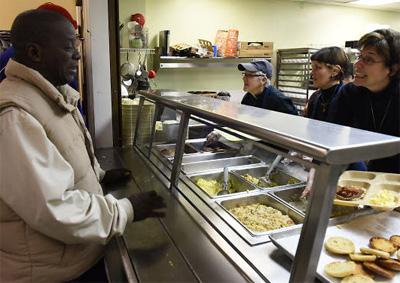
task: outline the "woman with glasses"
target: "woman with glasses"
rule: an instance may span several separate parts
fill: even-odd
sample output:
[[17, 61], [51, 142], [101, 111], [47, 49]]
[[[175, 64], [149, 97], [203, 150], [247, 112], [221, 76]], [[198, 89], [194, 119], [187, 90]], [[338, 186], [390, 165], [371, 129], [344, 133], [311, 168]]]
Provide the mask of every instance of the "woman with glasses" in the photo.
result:
[[289, 114], [297, 115], [297, 111], [290, 98], [285, 96], [278, 90], [270, 84], [270, 80], [272, 77], [272, 64], [264, 59], [256, 59], [249, 63], [243, 63], [238, 65], [238, 69], [243, 72], [242, 74], [244, 83], [243, 90], [247, 92], [243, 98], [241, 104], [243, 104]]
[[[335, 104], [333, 116], [333, 121], [340, 124], [380, 133], [395, 136], [400, 136], [400, 85], [400, 33], [390, 29], [380, 29], [363, 35], [359, 41], [358, 45], [360, 49], [360, 53], [354, 65], [355, 73], [354, 82], [346, 85], [341, 89]], [[368, 166], [369, 171], [400, 173], [400, 154], [391, 157], [369, 161]]]

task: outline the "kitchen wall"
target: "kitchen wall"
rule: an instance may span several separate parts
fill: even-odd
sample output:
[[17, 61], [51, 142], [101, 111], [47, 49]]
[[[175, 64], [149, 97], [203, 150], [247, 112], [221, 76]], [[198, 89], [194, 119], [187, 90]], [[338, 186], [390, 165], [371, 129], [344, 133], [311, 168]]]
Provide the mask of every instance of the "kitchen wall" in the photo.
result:
[[[26, 10], [30, 9], [34, 9], [44, 3], [49, 2], [44, 0], [28, 0], [30, 1], [24, 0], [0, 0], [1, 13], [0, 16], [0, 30], [9, 30], [15, 17], [20, 13]], [[76, 13], [75, 6], [75, 0], [51, 0], [50, 2], [61, 6], [68, 10], [71, 15], [75, 17]]]
[[[382, 25], [388, 25], [392, 28], [400, 31], [400, 12], [393, 12], [329, 5], [313, 4], [278, 0], [249, 0], [245, 1], [223, 0], [203, 0], [199, 1], [173, 0], [166, 1], [150, 0], [133, 1], [129, 0], [120, 0], [120, 16], [121, 22], [126, 22], [131, 14], [142, 11], [146, 18], [146, 25], [149, 29], [152, 46], [158, 46], [157, 37], [159, 31], [167, 29], [171, 31], [171, 44], [183, 42], [196, 45], [198, 37], [214, 41], [216, 31], [220, 29], [235, 28], [239, 30], [239, 41], [273, 41], [275, 50], [285, 48], [308, 47], [320, 47], [332, 45], [344, 46], [345, 40], [356, 40], [365, 33]], [[235, 67], [230, 68], [198, 69], [163, 69], [158, 72], [156, 83], [159, 88], [186, 90], [194, 89], [199, 90], [230, 90], [242, 88], [241, 76]], [[122, 45], [127, 47], [127, 30], [122, 30]]]

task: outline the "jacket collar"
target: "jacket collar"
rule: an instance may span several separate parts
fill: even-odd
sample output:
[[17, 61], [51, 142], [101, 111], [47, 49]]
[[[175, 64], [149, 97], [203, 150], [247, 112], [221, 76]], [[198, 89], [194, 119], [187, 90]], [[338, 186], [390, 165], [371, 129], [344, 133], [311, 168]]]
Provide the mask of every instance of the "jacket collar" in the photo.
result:
[[12, 59], [10, 59], [6, 67], [5, 73], [7, 78], [14, 78], [22, 80], [38, 88], [50, 99], [56, 103], [59, 107], [64, 109], [69, 112], [71, 112], [75, 110], [80, 97], [79, 93], [72, 88], [67, 84], [57, 87], [54, 86], [37, 71], [22, 64]]

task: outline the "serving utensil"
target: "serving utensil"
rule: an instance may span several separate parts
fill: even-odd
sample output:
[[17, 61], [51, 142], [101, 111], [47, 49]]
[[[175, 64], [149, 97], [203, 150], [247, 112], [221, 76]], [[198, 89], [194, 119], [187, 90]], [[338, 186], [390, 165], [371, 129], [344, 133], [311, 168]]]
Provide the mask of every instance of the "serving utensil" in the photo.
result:
[[228, 187], [228, 182], [229, 172], [228, 167], [224, 167], [223, 178], [223, 186], [221, 191], [219, 191], [217, 195], [219, 196], [229, 194]]
[[262, 177], [263, 180], [268, 183], [271, 183], [270, 176], [271, 172], [274, 170], [277, 165], [281, 160], [283, 157], [281, 155], [277, 155], [276, 157], [270, 166], [265, 175], [265, 176]]

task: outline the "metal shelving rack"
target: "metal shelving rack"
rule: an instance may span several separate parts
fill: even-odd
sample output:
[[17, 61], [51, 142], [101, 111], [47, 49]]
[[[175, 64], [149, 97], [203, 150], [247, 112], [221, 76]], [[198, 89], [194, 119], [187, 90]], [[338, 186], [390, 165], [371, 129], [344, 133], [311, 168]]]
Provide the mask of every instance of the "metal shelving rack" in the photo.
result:
[[294, 49], [281, 49], [277, 51], [277, 87], [281, 90], [283, 94], [291, 98], [293, 102], [299, 111], [303, 112], [308, 99], [315, 90], [312, 84], [311, 77], [311, 57], [313, 53], [317, 51], [317, 49], [309, 48], [296, 48]]
[[[164, 56], [160, 56], [159, 67], [160, 69], [171, 68], [202, 68], [232, 67], [236, 67], [239, 63], [248, 62], [257, 58], [224, 58], [220, 57], [214, 58], [188, 58], [184, 57]], [[262, 58], [267, 60], [271, 61], [271, 58]]]
[[120, 48], [120, 53], [141, 53], [151, 55], [155, 54], [155, 49], [147, 48]]

